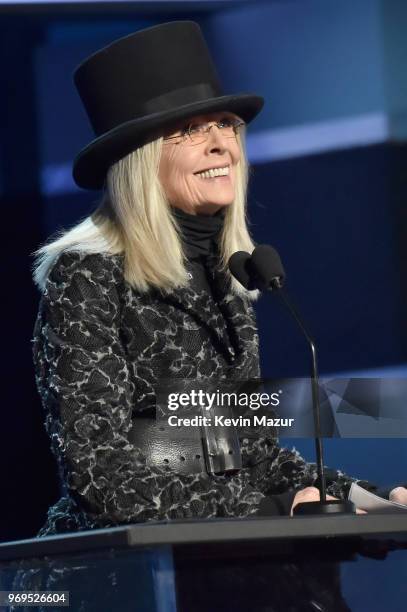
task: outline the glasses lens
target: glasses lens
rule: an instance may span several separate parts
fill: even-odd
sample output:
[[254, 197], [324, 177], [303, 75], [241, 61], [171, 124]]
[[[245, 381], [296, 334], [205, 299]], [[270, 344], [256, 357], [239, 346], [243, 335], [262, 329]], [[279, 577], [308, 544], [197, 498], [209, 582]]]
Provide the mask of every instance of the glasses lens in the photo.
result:
[[208, 124], [192, 124], [188, 127], [187, 134], [187, 142], [194, 144], [199, 144], [203, 142], [207, 139], [208, 133], [207, 134]]
[[217, 124], [221, 132], [225, 137], [232, 138], [235, 136], [236, 132], [235, 126], [235, 122], [234, 121], [229, 119], [225, 119]]

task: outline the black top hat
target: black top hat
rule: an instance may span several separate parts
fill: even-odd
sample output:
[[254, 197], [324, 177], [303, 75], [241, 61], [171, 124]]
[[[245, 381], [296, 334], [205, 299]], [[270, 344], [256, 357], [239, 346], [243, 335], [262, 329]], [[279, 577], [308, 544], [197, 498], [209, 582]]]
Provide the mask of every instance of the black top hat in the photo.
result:
[[73, 173], [74, 180], [81, 188], [98, 189], [102, 187], [109, 167], [138, 147], [160, 136], [163, 130], [175, 122], [202, 113], [227, 110], [235, 113], [247, 122], [253, 119], [263, 107], [263, 98], [252, 94], [223, 95], [217, 74], [201, 31], [197, 23], [190, 21], [174, 21], [143, 30], [122, 38], [93, 54], [78, 66], [74, 74], [74, 81], [93, 127], [96, 138], [82, 150], [74, 160]]

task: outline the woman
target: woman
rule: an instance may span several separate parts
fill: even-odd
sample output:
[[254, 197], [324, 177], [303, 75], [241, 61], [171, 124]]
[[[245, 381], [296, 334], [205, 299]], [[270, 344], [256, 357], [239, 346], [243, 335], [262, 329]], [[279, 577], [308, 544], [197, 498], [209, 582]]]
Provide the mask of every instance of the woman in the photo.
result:
[[[237, 379], [241, 381], [259, 378], [258, 339], [252, 303], [255, 296], [243, 289], [227, 272], [227, 260], [235, 250], [254, 250], [245, 219], [247, 167], [244, 151], [244, 127], [260, 110], [264, 100], [251, 94], [223, 96], [204, 41], [197, 25], [192, 22], [172, 22], [129, 35], [86, 59], [75, 72], [75, 82], [97, 136], [75, 159], [74, 177], [79, 187], [104, 189], [104, 197], [96, 212], [68, 232], [39, 250], [35, 278], [43, 293], [34, 335], [35, 375], [46, 413], [46, 425], [60, 472], [63, 496], [51, 510], [40, 535], [141, 521], [199, 517], [244, 517], [261, 512], [267, 497], [269, 513], [288, 513], [297, 502], [316, 499], [316, 469], [296, 452], [278, 447], [274, 433], [266, 428], [248, 431], [237, 428], [191, 433], [187, 452], [171, 426], [162, 430], [155, 418], [158, 388], [163, 380], [215, 382]], [[345, 498], [352, 479], [334, 471], [327, 492]], [[207, 452], [212, 443], [217, 452]]]
[[[254, 250], [245, 220], [247, 169], [244, 147], [244, 128], [262, 108], [263, 98], [249, 94], [223, 95], [199, 26], [191, 22], [171, 22], [130, 35], [91, 56], [76, 69], [75, 82], [97, 136], [74, 160], [74, 177], [79, 187], [104, 190], [101, 203], [91, 216], [38, 251], [34, 278], [43, 293], [33, 338], [37, 385], [46, 412], [46, 426], [59, 467], [63, 496], [50, 510], [41, 535], [145, 521], [219, 517], [245, 517], [260, 514], [289, 514], [298, 502], [317, 500], [315, 465], [306, 463], [298, 453], [279, 447], [274, 431], [267, 428], [189, 428], [187, 435], [156, 419], [161, 392], [211, 388], [259, 378], [258, 339], [252, 301], [257, 297], [230, 277], [226, 262], [236, 250]], [[273, 594], [282, 600], [271, 609], [300, 609], [299, 601], [315, 601], [346, 610], [336, 587], [325, 591], [317, 580], [310, 591], [303, 569], [292, 567], [271, 568], [259, 589], [268, 603], [271, 572], [290, 586]], [[40, 571], [21, 572], [19, 588], [64, 587], [72, 580], [72, 593], [87, 587], [93, 600], [95, 588], [79, 571], [57, 565], [44, 576]], [[353, 480], [340, 472], [329, 472], [328, 493], [344, 498]], [[184, 597], [194, 599], [186, 608], [199, 610], [195, 588], [188, 584]], [[106, 609], [106, 603], [92, 603], [80, 609]], [[329, 571], [325, 581], [332, 586], [336, 579]], [[253, 605], [256, 588], [250, 587], [249, 599]], [[235, 600], [231, 609], [241, 609]], [[242, 593], [239, 605], [246, 606]]]

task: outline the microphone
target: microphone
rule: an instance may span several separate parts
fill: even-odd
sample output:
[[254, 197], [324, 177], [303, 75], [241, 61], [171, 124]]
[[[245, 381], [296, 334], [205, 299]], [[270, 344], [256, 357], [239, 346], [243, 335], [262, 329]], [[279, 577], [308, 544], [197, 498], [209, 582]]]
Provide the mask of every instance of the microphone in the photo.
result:
[[264, 244], [256, 247], [252, 254], [248, 267], [252, 272], [253, 276], [258, 288], [262, 290], [268, 289], [271, 290], [273, 289], [278, 290], [282, 289], [285, 281], [285, 273], [279, 254], [271, 245]]
[[230, 258], [228, 264], [229, 269], [233, 277], [241, 283], [245, 288], [250, 290], [252, 287], [252, 273], [249, 267], [249, 263], [251, 258], [250, 254], [244, 251], [236, 251]]
[[278, 253], [271, 245], [259, 245], [251, 255], [244, 251], [237, 251], [229, 259], [228, 266], [231, 273], [246, 289], [251, 290], [258, 289], [262, 290], [269, 289], [279, 289], [283, 286], [285, 278], [285, 272]]
[[318, 375], [316, 344], [310, 335], [293, 305], [284, 291], [285, 273], [279, 254], [271, 245], [263, 244], [256, 247], [251, 256], [247, 253], [240, 251], [232, 255], [229, 261], [229, 269], [232, 275], [247, 289], [257, 288], [261, 291], [276, 291], [291, 314], [305, 337], [311, 351], [311, 369], [312, 373], [311, 380], [315, 437], [318, 479], [318, 487], [320, 495], [320, 501], [297, 504], [294, 510], [294, 514], [321, 514], [344, 513], [355, 513], [356, 509], [354, 504], [348, 500], [326, 500], [326, 482], [323, 457], [323, 446], [320, 421], [320, 409]]

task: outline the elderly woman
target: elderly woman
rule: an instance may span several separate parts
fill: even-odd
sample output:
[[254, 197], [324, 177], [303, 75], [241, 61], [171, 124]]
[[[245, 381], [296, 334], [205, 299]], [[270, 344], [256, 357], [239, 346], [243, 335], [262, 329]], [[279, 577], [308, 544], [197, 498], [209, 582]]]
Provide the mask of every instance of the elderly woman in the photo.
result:
[[[258, 338], [252, 302], [257, 294], [245, 290], [228, 272], [227, 261], [236, 250], [252, 251], [254, 247], [246, 225], [246, 191], [248, 171], [244, 148], [244, 128], [261, 110], [263, 99], [251, 94], [223, 95], [199, 26], [191, 22], [171, 22], [124, 37], [86, 59], [75, 72], [75, 82], [97, 137], [79, 154], [74, 163], [74, 178], [79, 187], [104, 190], [102, 200], [92, 215], [38, 251], [34, 277], [42, 293], [34, 335], [35, 376], [46, 414], [46, 426], [59, 469], [63, 497], [51, 508], [40, 536], [137, 522], [179, 519], [289, 514], [298, 502], [318, 499], [316, 466], [306, 463], [298, 453], [279, 447], [274, 429], [263, 427], [190, 427], [187, 431], [169, 426], [168, 419], [157, 419], [166, 390], [216, 389], [259, 378]], [[334, 568], [283, 566], [263, 567], [254, 563], [252, 575], [241, 580], [218, 567], [218, 583], [193, 582], [189, 576], [177, 589], [186, 610], [345, 610]], [[134, 610], [132, 597], [108, 605], [107, 592], [126, 579], [106, 568], [103, 580], [98, 567], [92, 581], [90, 571], [56, 562], [41, 570], [21, 570], [14, 588], [71, 590], [77, 610]], [[344, 499], [353, 479], [330, 470], [327, 489], [330, 494]], [[103, 594], [94, 585], [105, 584]], [[280, 585], [271, 594], [269, 584]]]
[[[117, 41], [86, 59], [75, 72], [75, 82], [97, 137], [75, 158], [74, 177], [79, 187], [103, 190], [102, 202], [90, 217], [39, 250], [34, 278], [43, 292], [34, 337], [36, 380], [46, 413], [46, 425], [60, 472], [63, 497], [50, 511], [40, 535], [150, 520], [222, 517], [245, 517], [264, 512], [264, 499], [269, 513], [288, 513], [297, 502], [316, 499], [316, 469], [296, 452], [279, 447], [274, 432], [264, 427], [253, 431], [230, 427], [214, 431], [198, 429], [187, 440], [155, 419], [158, 388], [163, 380], [215, 381], [259, 378], [258, 339], [251, 295], [232, 278], [227, 270], [228, 259], [236, 250], [254, 250], [245, 219], [247, 164], [244, 151], [244, 128], [262, 108], [262, 98], [247, 94], [223, 96], [199, 27], [191, 22], [173, 22], [138, 32]], [[352, 480], [339, 472], [332, 472], [327, 492], [344, 498]]]

